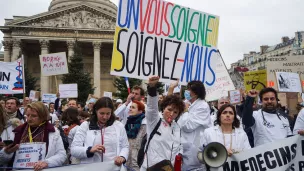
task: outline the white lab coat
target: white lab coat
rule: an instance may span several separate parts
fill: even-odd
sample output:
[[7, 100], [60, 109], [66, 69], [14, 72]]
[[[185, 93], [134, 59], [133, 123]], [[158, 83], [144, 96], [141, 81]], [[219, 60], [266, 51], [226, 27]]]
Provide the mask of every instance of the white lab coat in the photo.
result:
[[[62, 166], [66, 159], [67, 158], [65, 148], [64, 150], [63, 142], [58, 129], [55, 129], [55, 132], [50, 132], [49, 135], [48, 151], [44, 161], [48, 163], [48, 167], [55, 167]], [[0, 161], [7, 162], [9, 162], [12, 158], [14, 153], [8, 154], [5, 153], [3, 148], [0, 152]]]
[[[218, 125], [214, 126], [205, 130], [203, 135], [201, 138], [201, 144], [200, 148], [202, 151], [204, 147], [202, 146], [205, 146], [212, 142], [218, 142], [224, 145], [224, 140], [222, 131], [220, 126]], [[244, 151], [251, 148], [250, 144], [249, 143], [247, 135], [243, 129], [241, 128], [235, 128], [232, 134], [232, 150], [234, 150], [238, 152]], [[231, 142], [231, 140], [228, 141]], [[230, 143], [229, 146], [230, 148]]]
[[3, 130], [3, 131], [1, 135], [2, 141], [7, 140], [14, 140], [15, 134], [13, 131], [14, 129], [12, 125], [9, 126]]
[[[175, 158], [178, 154], [183, 152], [181, 142], [181, 134], [179, 125], [174, 121], [171, 123], [171, 127], [163, 118], [158, 130], [150, 142], [147, 153], [145, 156], [143, 163], [140, 170], [144, 171], [148, 168], [163, 160], [170, 160], [174, 167]], [[151, 133], [159, 121], [160, 117], [158, 109], [158, 96], [152, 97], [148, 95], [146, 115], [147, 126], [146, 131], [147, 129], [147, 137], [149, 137]], [[147, 156], [148, 158], [148, 166], [147, 163]]]
[[304, 130], [304, 107], [299, 113], [294, 126], [293, 134], [296, 135], [298, 134], [298, 131], [303, 130]]
[[[99, 153], [95, 153], [93, 157], [88, 158], [86, 152], [88, 147], [92, 147], [98, 144], [101, 144], [101, 130], [89, 130], [89, 122], [85, 121], [78, 128], [75, 136], [71, 146], [71, 155], [76, 158], [81, 160], [81, 163], [88, 163], [101, 162], [101, 156]], [[115, 121], [111, 126], [105, 128], [104, 139], [105, 152], [104, 155], [104, 161], [114, 161], [115, 156], [123, 156], [127, 161], [129, 150], [129, 145], [127, 135], [123, 124], [119, 121]]]
[[210, 110], [209, 106], [205, 100], [198, 99], [190, 105], [188, 112], [182, 115], [179, 122], [182, 132], [182, 141], [184, 153], [183, 156], [185, 156], [183, 162], [183, 170], [188, 170], [202, 167], [202, 164], [198, 161], [197, 157], [191, 157], [198, 153], [200, 145], [200, 138], [202, 135], [205, 129], [210, 127], [214, 124], [211, 123]]

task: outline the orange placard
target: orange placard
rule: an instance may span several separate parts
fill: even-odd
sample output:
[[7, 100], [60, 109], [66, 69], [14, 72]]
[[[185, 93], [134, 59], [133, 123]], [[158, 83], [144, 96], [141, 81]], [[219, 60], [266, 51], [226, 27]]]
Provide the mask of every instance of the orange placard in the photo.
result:
[[268, 81], [268, 87], [274, 87], [274, 81]]

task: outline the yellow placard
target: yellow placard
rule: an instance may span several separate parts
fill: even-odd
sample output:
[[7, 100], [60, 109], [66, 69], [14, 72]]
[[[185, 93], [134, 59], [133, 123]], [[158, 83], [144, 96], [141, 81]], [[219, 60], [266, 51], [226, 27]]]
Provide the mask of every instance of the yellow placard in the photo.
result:
[[266, 70], [258, 70], [260, 71], [255, 71], [245, 72], [244, 75], [244, 84], [246, 91], [252, 90], [253, 89], [257, 90], [261, 90], [267, 86], [267, 74]]

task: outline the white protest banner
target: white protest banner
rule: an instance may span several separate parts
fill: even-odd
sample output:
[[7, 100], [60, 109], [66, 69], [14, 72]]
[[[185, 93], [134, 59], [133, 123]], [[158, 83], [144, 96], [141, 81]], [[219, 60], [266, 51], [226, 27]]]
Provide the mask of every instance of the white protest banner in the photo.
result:
[[13, 166], [15, 168], [33, 168], [35, 163], [39, 161], [44, 160], [46, 153], [46, 143], [40, 143], [37, 142], [33, 143], [28, 143], [20, 144], [20, 146], [16, 153]]
[[229, 90], [229, 95], [230, 103], [232, 104], [236, 104], [240, 103], [242, 99], [241, 100], [242, 96], [240, 90], [231, 90], [230, 92]]
[[[83, 171], [85, 170], [90, 171], [127, 171], [127, 169], [123, 166], [120, 167], [114, 164], [114, 159], [113, 161], [105, 162], [100, 162], [88, 164], [84, 164], [72, 165], [62, 167], [48, 168], [47, 171]], [[22, 170], [25, 171], [33, 171], [31, 170]]]
[[60, 53], [46, 54], [40, 55], [41, 72], [43, 76], [48, 76], [65, 74], [69, 73], [68, 70], [66, 55], [65, 51]]
[[60, 84], [59, 87], [60, 98], [77, 98], [78, 96], [78, 88], [77, 84]]
[[193, 80], [200, 80], [205, 84], [206, 88], [213, 87], [218, 77], [215, 70], [218, 39], [219, 17], [215, 15], [210, 14], [185, 7], [169, 2], [161, 0], [156, 1], [148, 0], [141, 0], [133, 1], [123, 0], [118, 6], [112, 58], [111, 73], [113, 75], [147, 80], [149, 76], [158, 75], [161, 82], [169, 83], [173, 80], [179, 79], [182, 85], [184, 85]]
[[39, 91], [37, 91], [31, 90], [30, 92], [29, 99], [33, 100], [31, 101], [34, 102], [35, 102], [39, 100]]
[[304, 171], [304, 136], [297, 135], [292, 137], [291, 137], [280, 140], [253, 148], [249, 150], [240, 153], [234, 154], [230, 157], [222, 167], [218, 168], [212, 168], [211, 171], [289, 171], [287, 170], [294, 171]]
[[287, 72], [298, 73], [300, 77], [302, 86], [302, 92], [304, 89], [304, 69], [303, 71], [304, 63], [304, 55], [297, 55], [293, 56], [281, 56], [267, 57], [266, 70], [267, 68], [267, 77], [268, 87], [272, 87], [278, 90], [278, 87], [276, 79], [276, 72]]
[[216, 63], [217, 63], [215, 70], [216, 74], [216, 78], [215, 83], [211, 86], [205, 86], [206, 90], [206, 100], [208, 101], [212, 101], [220, 99], [222, 97], [228, 96], [228, 91], [233, 90], [235, 90], [235, 88], [230, 76], [228, 72], [224, 62], [221, 56], [220, 56], [218, 52], [216, 56], [215, 54]]
[[52, 103], [50, 102], [55, 103], [56, 98], [57, 100], [56, 94], [42, 94], [42, 98], [41, 98], [43, 103]]
[[108, 97], [112, 99], [112, 92], [108, 92], [104, 91], [104, 97]]
[[16, 61], [12, 62], [0, 62], [0, 94], [23, 94], [25, 80], [23, 80], [23, 62], [22, 58], [21, 58]]
[[300, 78], [298, 73], [284, 72], [276, 72], [277, 83], [279, 92], [297, 92], [302, 93], [302, 90]]

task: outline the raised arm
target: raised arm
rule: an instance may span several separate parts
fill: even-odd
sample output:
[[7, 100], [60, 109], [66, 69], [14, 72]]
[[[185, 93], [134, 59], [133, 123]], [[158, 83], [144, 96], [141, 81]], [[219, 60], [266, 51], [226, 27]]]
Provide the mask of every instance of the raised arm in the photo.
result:
[[246, 129], [253, 126], [255, 124], [255, 120], [253, 116], [253, 107], [254, 101], [257, 95], [257, 91], [253, 90], [250, 90], [248, 93], [247, 97], [244, 103], [244, 107], [242, 113], [242, 121], [245, 126], [245, 130]]

